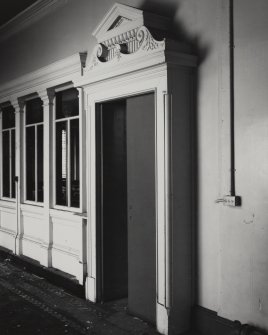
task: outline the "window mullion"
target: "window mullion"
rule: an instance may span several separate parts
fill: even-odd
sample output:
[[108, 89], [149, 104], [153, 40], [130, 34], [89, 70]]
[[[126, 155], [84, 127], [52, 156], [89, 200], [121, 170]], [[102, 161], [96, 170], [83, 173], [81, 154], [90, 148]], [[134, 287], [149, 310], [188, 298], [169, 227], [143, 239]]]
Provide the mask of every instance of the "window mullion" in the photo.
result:
[[53, 171], [52, 176], [53, 200], [53, 206], [54, 208], [57, 202], [56, 195], [57, 190], [56, 179], [57, 181], [56, 172], [56, 147], [57, 143], [56, 142], [56, 125], [55, 121], [56, 117], [56, 98], [54, 97], [53, 101], [52, 120], [51, 124], [45, 125], [49, 128], [52, 124], [52, 143], [53, 141], [52, 148], [53, 148], [52, 153], [52, 167]]
[[35, 160], [35, 201], [37, 202], [37, 175], [38, 171], [37, 162], [37, 150], [38, 146], [37, 129], [37, 125], [35, 124], [35, 152], [35, 158], [34, 156]]
[[83, 198], [84, 190], [84, 186], [82, 186], [82, 182], [84, 181], [83, 170], [83, 150], [82, 141], [84, 133], [84, 128], [83, 123], [84, 119], [83, 108], [83, 95], [81, 87], [79, 90], [79, 138], [79, 149], [78, 153], [79, 157], [79, 192], [80, 190], [79, 199], [79, 207], [84, 210]]
[[0, 193], [1, 199], [3, 196], [3, 135], [2, 122], [2, 118], [3, 114], [4, 113], [0, 112], [0, 165], [1, 163], [0, 170], [0, 182], [1, 188]]
[[27, 131], [26, 126], [26, 112], [24, 112], [23, 115], [23, 125], [25, 129], [24, 128], [23, 137], [23, 143], [24, 147], [23, 154], [23, 174], [24, 180], [23, 178], [24, 183], [23, 192], [23, 201], [27, 200], [27, 183], [26, 162], [27, 153], [26, 136]]
[[9, 163], [10, 174], [10, 178], [9, 182], [10, 190], [9, 197], [12, 198], [12, 153], [13, 155], [12, 150], [12, 131], [10, 128], [9, 133], [9, 159], [10, 165]]
[[70, 121], [68, 118], [67, 123], [67, 180], [68, 184], [67, 189], [68, 195], [67, 204], [69, 208], [71, 205], [71, 165], [70, 144]]

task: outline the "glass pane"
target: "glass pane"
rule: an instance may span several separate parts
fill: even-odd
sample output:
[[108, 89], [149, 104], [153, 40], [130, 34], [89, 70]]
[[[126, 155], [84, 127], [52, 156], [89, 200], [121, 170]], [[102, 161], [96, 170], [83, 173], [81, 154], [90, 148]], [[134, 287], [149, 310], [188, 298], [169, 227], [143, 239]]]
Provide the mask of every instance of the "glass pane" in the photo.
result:
[[41, 99], [39, 98], [35, 98], [37, 99], [33, 99], [26, 102], [26, 123], [27, 125], [30, 124], [43, 122], [43, 104]]
[[15, 126], [15, 115], [14, 111], [15, 111], [13, 107], [11, 106], [7, 106], [9, 107], [2, 107], [2, 128], [5, 129], [10, 128], [14, 128]]
[[26, 200], [36, 201], [35, 200], [35, 127], [34, 126], [26, 128]]
[[38, 127], [37, 125], [37, 183], [38, 187], [37, 194], [37, 201], [39, 202], [43, 202], [43, 125], [39, 125]]
[[71, 207], [79, 207], [80, 201], [79, 203], [80, 198], [79, 179], [80, 181], [79, 175], [80, 177], [79, 170], [79, 120], [75, 119], [70, 121], [70, 156], [71, 162], [70, 160], [71, 168]]
[[78, 92], [78, 89], [72, 88], [67, 90], [59, 92], [56, 93], [56, 119], [64, 118], [68, 117], [77, 116], [79, 113]]
[[3, 196], [6, 197], [10, 197], [10, 134], [9, 136], [10, 132], [8, 131], [6, 131], [2, 133], [3, 137], [2, 138], [2, 146], [3, 146], [2, 150], [3, 154], [2, 168], [3, 174], [3, 190], [2, 188]]
[[67, 149], [68, 145], [67, 140], [68, 136], [67, 131], [67, 122], [57, 122], [56, 125], [56, 204], [66, 206], [68, 205], [67, 193], [67, 171], [68, 167], [67, 160], [67, 154], [68, 150]]
[[12, 198], [15, 198], [16, 194], [15, 196], [15, 129], [14, 129], [12, 130], [11, 131], [11, 163], [12, 167], [11, 169], [12, 187]]

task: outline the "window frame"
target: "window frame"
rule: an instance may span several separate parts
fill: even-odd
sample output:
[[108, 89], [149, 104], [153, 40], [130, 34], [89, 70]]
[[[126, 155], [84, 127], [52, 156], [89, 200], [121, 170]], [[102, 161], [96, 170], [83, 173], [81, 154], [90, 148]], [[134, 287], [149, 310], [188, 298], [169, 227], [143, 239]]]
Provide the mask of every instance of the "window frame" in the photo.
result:
[[[79, 89], [72, 86], [68, 86], [55, 91], [55, 94], [53, 104], [53, 114], [52, 121], [53, 125], [52, 129], [53, 133], [53, 176], [52, 180], [53, 184], [52, 188], [53, 190], [53, 208], [56, 209], [65, 211], [78, 213], [82, 213], [83, 204], [82, 201], [83, 197], [82, 190], [82, 165], [83, 161], [82, 156], [82, 119], [81, 94]], [[67, 122], [67, 179], [67, 200], [68, 204], [66, 206], [62, 205], [58, 205], [56, 202], [57, 198], [56, 193], [56, 135], [56, 124], [62, 122]], [[70, 157], [70, 121], [78, 118], [79, 128], [79, 207], [73, 207], [69, 204], [71, 204], [71, 172], [70, 168], [71, 164]], [[68, 117], [60, 118], [56, 119], [56, 108], [57, 104], [56, 101], [57, 97], [56, 93], [70, 89], [71, 88], [75, 88], [78, 92], [78, 115]]]
[[[38, 98], [38, 96], [33, 97], [33, 98], [25, 100], [24, 110], [23, 115], [23, 149], [24, 147], [23, 154], [23, 182], [24, 180], [23, 187], [23, 199], [24, 199], [23, 203], [31, 205], [39, 206], [40, 207], [44, 207], [44, 188], [43, 191], [43, 201], [37, 201], [38, 196], [38, 192], [37, 183], [38, 176], [37, 169], [38, 171], [37, 160], [37, 128], [39, 125], [43, 125], [43, 148], [45, 144], [44, 141], [44, 129], [45, 125], [44, 120], [44, 112], [43, 103], [42, 101], [43, 117], [43, 121], [41, 122], [31, 123], [27, 125], [26, 123], [27, 101], [29, 101]], [[35, 197], [35, 201], [31, 200], [27, 200], [27, 170], [26, 159], [27, 155], [26, 136], [26, 128], [31, 128], [29, 127], [34, 127], [35, 129]], [[44, 159], [43, 161], [43, 175], [44, 173]], [[44, 157], [44, 149], [43, 151], [43, 159]], [[44, 175], [43, 177], [43, 184], [44, 182]]]
[[[16, 177], [16, 115], [15, 118], [15, 123], [14, 127], [3, 129], [3, 109], [8, 106], [1, 106], [0, 109], [0, 115], [1, 113], [0, 122], [0, 158], [1, 162], [0, 167], [0, 181], [1, 179], [0, 196], [1, 200], [15, 203], [16, 201], [17, 192], [16, 187], [16, 182], [15, 185], [15, 197], [12, 197], [12, 166], [13, 168], [12, 161], [12, 131], [14, 131], [15, 136], [15, 147], [14, 154], [15, 174]], [[3, 193], [3, 132], [8, 132], [9, 134], [9, 166], [10, 174], [9, 187], [10, 197], [4, 196]], [[14, 115], [15, 113], [15, 109], [14, 111]]]

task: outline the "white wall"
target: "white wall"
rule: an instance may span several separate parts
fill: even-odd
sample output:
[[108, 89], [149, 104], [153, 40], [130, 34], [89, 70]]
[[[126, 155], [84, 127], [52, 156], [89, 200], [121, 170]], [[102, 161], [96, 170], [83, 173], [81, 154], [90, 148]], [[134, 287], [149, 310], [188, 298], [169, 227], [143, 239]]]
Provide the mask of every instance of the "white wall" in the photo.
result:
[[[217, 311], [223, 316], [245, 322], [250, 322], [268, 328], [268, 255], [267, 251], [268, 235], [268, 193], [267, 189], [268, 181], [268, 119], [267, 115], [268, 97], [268, 65], [267, 61], [268, 45], [268, 4], [266, 0], [235, 0], [235, 120], [236, 186], [237, 194], [242, 197], [242, 206], [238, 208], [231, 208], [215, 203], [216, 199], [223, 196], [223, 184], [229, 179], [222, 153], [228, 145], [222, 136], [222, 125], [229, 120], [222, 119], [222, 108], [228, 108], [225, 78], [225, 74], [228, 69], [225, 57], [228, 52], [228, 42], [225, 38], [228, 33], [226, 0], [171, 0], [167, 1], [153, 0], [146, 1], [136, 0], [124, 0], [123, 3], [153, 11], [166, 13], [174, 19], [174, 30], [180, 37], [190, 43], [199, 56], [200, 62], [198, 69], [197, 96], [198, 146], [198, 187], [197, 266], [197, 303], [204, 307]], [[69, 0], [66, 5], [39, 22], [12, 37], [1, 46], [0, 63], [1, 83], [77, 52], [92, 49], [95, 42], [91, 35], [93, 30], [113, 3], [113, 0], [99, 0], [97, 6], [94, 0]]]
[[197, 214], [198, 218], [197, 235], [197, 302], [202, 306], [214, 310], [218, 310], [219, 270], [219, 260], [218, 256], [219, 244], [219, 206], [214, 203], [218, 196], [219, 190], [219, 159], [218, 155], [219, 147], [219, 137], [218, 124], [219, 116], [218, 112], [219, 94], [219, 50], [220, 22], [219, 11], [220, 1], [201, 0], [203, 1], [189, 0], [191, 1], [182, 1], [176, 16], [177, 21], [183, 25], [188, 33], [195, 40], [198, 53], [200, 54], [197, 75], [197, 122], [198, 126], [197, 131], [197, 179], [198, 183], [197, 190]]
[[220, 306], [221, 314], [231, 319], [236, 318], [246, 322], [251, 322], [268, 329], [268, 255], [267, 251], [268, 239], [268, 209], [267, 205], [268, 197], [268, 159], [267, 155], [268, 145], [268, 116], [267, 112], [268, 102], [267, 88], [268, 84], [268, 66], [267, 62], [268, 42], [267, 34], [268, 30], [268, 1], [235, 0], [235, 7], [235, 126], [236, 182], [237, 194], [242, 195], [242, 207], [237, 209], [225, 208], [221, 214], [221, 283]]

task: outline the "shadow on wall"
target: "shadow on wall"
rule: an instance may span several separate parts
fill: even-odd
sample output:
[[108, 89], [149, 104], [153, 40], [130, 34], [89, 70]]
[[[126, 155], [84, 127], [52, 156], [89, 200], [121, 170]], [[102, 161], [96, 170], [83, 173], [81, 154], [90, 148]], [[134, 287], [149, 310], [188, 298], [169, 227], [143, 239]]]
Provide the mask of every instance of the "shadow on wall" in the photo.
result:
[[[193, 296], [192, 303], [193, 307], [197, 303], [199, 294], [198, 289], [198, 270], [200, 266], [198, 263], [198, 252], [199, 248], [198, 241], [199, 220], [198, 195], [198, 172], [199, 168], [198, 163], [198, 113], [199, 82], [200, 67], [207, 58], [211, 50], [210, 45], [204, 45], [201, 34], [196, 33], [194, 34], [189, 32], [183, 23], [178, 20], [178, 14], [180, 11], [180, 6], [179, 1], [172, 3], [167, 0], [164, 4], [163, 0], [144, 0], [140, 7], [142, 10], [150, 12], [170, 18], [171, 23], [169, 36], [174, 39], [185, 44], [193, 55], [197, 56], [197, 66], [195, 74], [192, 117], [192, 126], [191, 130], [193, 155], [192, 156], [192, 166], [193, 186], [192, 190], [193, 194], [193, 216], [192, 220], [193, 234], [193, 266], [192, 264], [193, 272]], [[231, 335], [268, 335], [267, 331], [253, 325], [242, 324], [238, 321], [230, 322], [227, 333]], [[195, 327], [196, 319], [193, 318], [192, 323], [192, 327]]]
[[197, 56], [197, 67], [194, 76], [194, 87], [193, 91], [192, 112], [192, 175], [193, 184], [192, 185], [192, 193], [193, 215], [192, 219], [193, 235], [193, 262], [192, 266], [193, 270], [193, 277], [192, 290], [193, 294], [192, 303], [193, 307], [196, 304], [198, 295], [198, 268], [199, 268], [197, 255], [198, 251], [198, 241], [197, 237], [198, 233], [198, 198], [197, 200], [198, 192], [198, 147], [197, 143], [198, 139], [198, 127], [197, 123], [198, 117], [198, 103], [197, 105], [199, 90], [199, 67], [208, 56], [210, 49], [208, 45], [207, 46], [201, 45], [201, 36], [197, 34], [193, 35], [189, 33], [184, 25], [176, 18], [181, 6], [177, 3], [164, 2], [161, 0], [146, 0], [141, 4], [140, 8], [145, 11], [152, 12], [159, 15], [165, 16], [170, 18], [171, 24], [169, 37], [185, 44], [193, 55]]
[[181, 42], [185, 43], [190, 49], [193, 54], [197, 56], [198, 60], [198, 65], [200, 65], [206, 58], [209, 52], [209, 46], [201, 45], [201, 37], [197, 34], [193, 36], [192, 34], [188, 33], [186, 29], [183, 24], [176, 19], [176, 16], [180, 9], [180, 4], [176, 3], [163, 2], [162, 0], [144, 0], [140, 7], [140, 9], [170, 18], [171, 23], [170, 30], [170, 36]]

